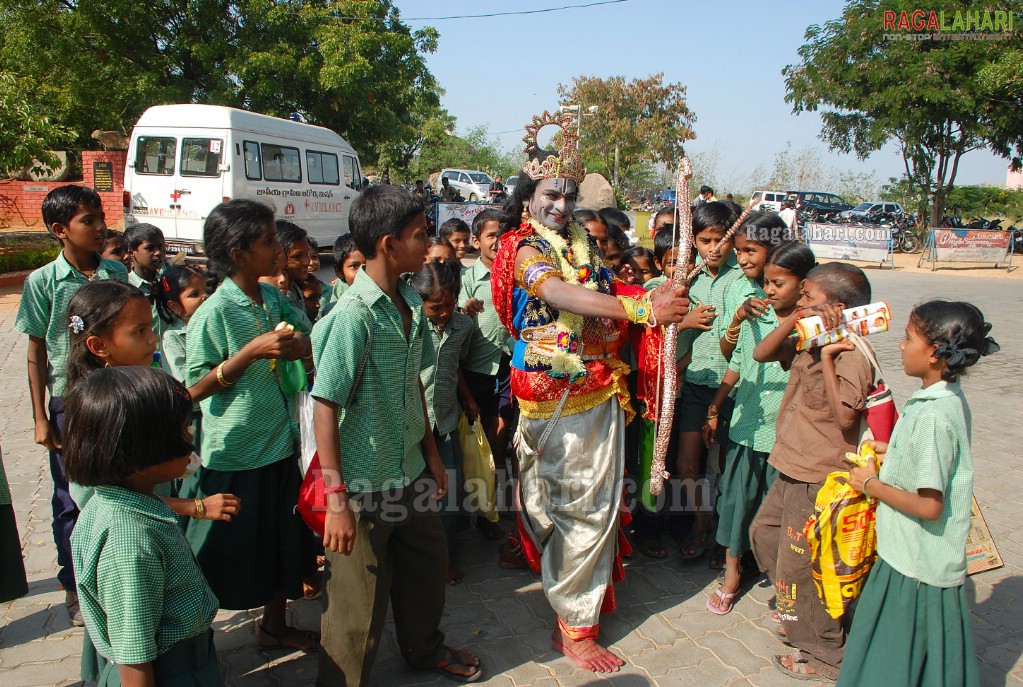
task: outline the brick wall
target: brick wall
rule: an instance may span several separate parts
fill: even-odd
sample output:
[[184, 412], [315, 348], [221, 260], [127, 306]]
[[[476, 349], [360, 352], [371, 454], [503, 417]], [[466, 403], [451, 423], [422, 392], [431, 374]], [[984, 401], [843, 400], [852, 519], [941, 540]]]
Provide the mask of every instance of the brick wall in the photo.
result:
[[43, 228], [41, 213], [41, 204], [47, 193], [57, 187], [73, 184], [94, 187], [94, 162], [110, 162], [112, 169], [113, 192], [99, 192], [109, 227], [123, 227], [123, 212], [122, 197], [127, 151], [82, 151], [82, 161], [83, 179], [65, 182], [0, 180], [0, 227], [9, 225], [16, 226], [26, 225], [35, 228]]

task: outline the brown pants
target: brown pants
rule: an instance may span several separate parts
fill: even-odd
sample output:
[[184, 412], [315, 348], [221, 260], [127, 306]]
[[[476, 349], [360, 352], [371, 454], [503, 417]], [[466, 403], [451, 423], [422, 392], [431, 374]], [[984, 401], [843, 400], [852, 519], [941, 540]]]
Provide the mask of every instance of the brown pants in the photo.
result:
[[[397, 496], [389, 493], [386, 505], [379, 506], [382, 493], [367, 495], [377, 503], [376, 513], [355, 500], [357, 532], [353, 552], [348, 557], [328, 550], [324, 581], [324, 609], [321, 622], [322, 644], [316, 684], [320, 687], [362, 687], [367, 684], [378, 649], [389, 601], [392, 605], [398, 644], [405, 662], [414, 669], [431, 668], [443, 659], [444, 636], [439, 627], [445, 601], [448, 553], [444, 531], [438, 514], [422, 507], [431, 498], [420, 493], [423, 487], [430, 488], [434, 482], [420, 478]], [[402, 521], [398, 514], [408, 514]]]
[[788, 640], [816, 671], [827, 677], [837, 678], [846, 642], [846, 630], [841, 619], [832, 619], [820, 599], [812, 579], [810, 551], [803, 532], [806, 521], [813, 512], [816, 496], [823, 484], [799, 482], [781, 473], [770, 489], [750, 526], [750, 538], [753, 551], [761, 571], [767, 573], [776, 586], [777, 608]]

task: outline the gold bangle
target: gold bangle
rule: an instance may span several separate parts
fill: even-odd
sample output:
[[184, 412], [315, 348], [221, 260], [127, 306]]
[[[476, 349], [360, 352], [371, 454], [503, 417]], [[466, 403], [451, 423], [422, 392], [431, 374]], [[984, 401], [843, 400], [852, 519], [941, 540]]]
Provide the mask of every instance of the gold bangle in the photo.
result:
[[739, 336], [738, 332], [733, 334], [728, 331], [724, 335], [725, 340], [729, 343], [733, 345], [737, 344]]
[[195, 502], [195, 510], [193, 518], [197, 520], [202, 520], [205, 516], [205, 506], [201, 498], [196, 497], [194, 500]]
[[229, 387], [235, 383], [234, 381], [230, 382], [227, 381], [224, 374], [224, 367], [227, 361], [225, 361], [218, 365], [217, 370], [217, 380], [220, 385], [224, 388]]

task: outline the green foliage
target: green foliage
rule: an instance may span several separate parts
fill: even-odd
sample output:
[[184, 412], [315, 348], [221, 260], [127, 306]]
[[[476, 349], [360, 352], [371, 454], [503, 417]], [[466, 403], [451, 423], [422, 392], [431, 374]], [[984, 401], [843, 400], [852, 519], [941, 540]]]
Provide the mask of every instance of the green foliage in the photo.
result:
[[37, 248], [0, 254], [0, 274], [34, 269], [53, 261], [62, 249], [58, 246], [43, 248]]
[[439, 104], [438, 88], [422, 56], [436, 49], [438, 33], [432, 27], [414, 31], [402, 23], [392, 0], [219, 0], [132, 2], [125, 0], [92, 0], [86, 4], [59, 0], [0, 0], [0, 71], [17, 73], [38, 86], [38, 97], [55, 123], [73, 130], [78, 148], [91, 147], [90, 132], [95, 129], [129, 130], [147, 106], [165, 103], [204, 103], [230, 105], [282, 117], [298, 112], [311, 122], [340, 132], [371, 165], [379, 153], [414, 137], [419, 111], [435, 112]]
[[559, 84], [558, 93], [564, 103], [579, 105], [584, 112], [594, 104], [598, 109], [594, 115], [583, 114], [581, 148], [589, 171], [603, 174], [617, 191], [625, 188], [631, 175], [642, 162], [661, 163], [674, 167], [683, 154], [683, 143], [696, 137], [691, 128], [696, 118], [686, 105], [686, 87], [677, 83], [663, 84], [663, 72], [644, 79], [637, 79], [627, 82], [624, 77], [616, 76], [605, 79], [587, 76], [574, 77], [571, 85]]
[[[992, 83], [1018, 63], [1010, 60], [1020, 45], [1019, 33], [1000, 40], [888, 40], [883, 24], [883, 11], [912, 12], [920, 7], [914, 0], [849, 0], [840, 18], [807, 28], [804, 45], [797, 50], [802, 62], [785, 67], [786, 99], [796, 112], [821, 110], [823, 140], [834, 150], [856, 153], [862, 160], [892, 140], [898, 143], [905, 161], [910, 192], [916, 196], [916, 187], [931, 206], [932, 219], [940, 218], [948, 195], [953, 188], [961, 155], [984, 146], [1003, 157], [1023, 149], [1023, 128], [1020, 124], [1020, 89], [994, 92]], [[959, 1], [935, 0], [926, 8], [953, 14], [964, 7]], [[997, 9], [1019, 12], [1023, 7], [1021, 0], [1008, 0]]]
[[26, 78], [17, 78], [14, 74], [5, 73], [0, 75], [0, 126], [0, 172], [7, 171], [13, 173], [19, 172], [26, 167], [33, 164], [33, 171], [41, 171], [43, 165], [54, 166], [58, 164], [57, 158], [48, 152], [70, 138], [70, 132], [43, 114], [45, 108], [34, 98], [35, 90]]

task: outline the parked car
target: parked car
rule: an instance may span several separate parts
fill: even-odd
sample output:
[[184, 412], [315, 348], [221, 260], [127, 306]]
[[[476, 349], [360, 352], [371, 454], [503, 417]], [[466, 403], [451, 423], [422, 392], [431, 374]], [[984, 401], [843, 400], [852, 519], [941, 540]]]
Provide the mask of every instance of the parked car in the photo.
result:
[[814, 210], [820, 212], [838, 212], [850, 210], [854, 207], [836, 194], [826, 192], [808, 191], [795, 191], [788, 194], [795, 197], [795, 206], [797, 211], [805, 211]]
[[489, 200], [489, 188], [493, 180], [487, 173], [475, 170], [457, 169], [443, 169], [440, 178], [449, 178], [449, 184], [457, 190], [465, 198], [470, 202]]
[[905, 215], [903, 208], [899, 203], [875, 201], [861, 203], [852, 209], [840, 212], [840, 217], [855, 220], [862, 220], [870, 216], [891, 215], [901, 217]]
[[760, 201], [757, 209], [777, 212], [781, 211], [783, 202], [787, 200], [789, 196], [788, 192], [769, 190], [762, 190], [754, 193], [751, 197], [751, 205], [758, 196]]
[[513, 192], [518, 180], [518, 176], [510, 176], [504, 184], [506, 193], [509, 198], [512, 196]]

